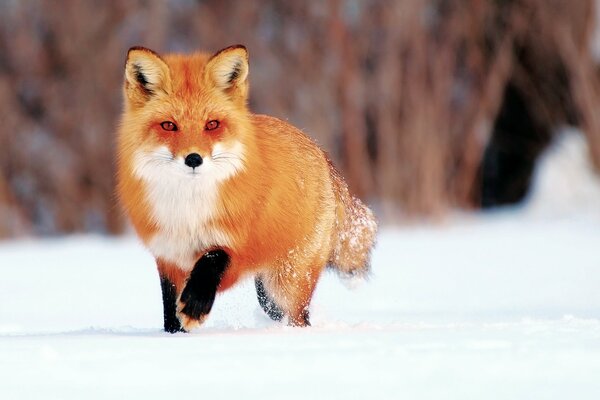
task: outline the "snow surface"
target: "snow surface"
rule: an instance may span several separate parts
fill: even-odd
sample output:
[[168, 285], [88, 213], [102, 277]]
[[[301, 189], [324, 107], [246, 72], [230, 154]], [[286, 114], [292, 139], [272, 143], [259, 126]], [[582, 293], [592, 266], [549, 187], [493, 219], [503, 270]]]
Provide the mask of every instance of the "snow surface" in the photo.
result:
[[[0, 242], [0, 399], [179, 399], [184, 398], [291, 399], [600, 399], [600, 214], [594, 208], [596, 177], [591, 175], [576, 184], [590, 186], [575, 197], [570, 189], [543, 182], [574, 182], [560, 177], [566, 171], [580, 177], [576, 170], [586, 163], [563, 161], [583, 158], [577, 136], [564, 136], [542, 161], [528, 207], [481, 215], [455, 215], [438, 225], [420, 225], [382, 229], [373, 259], [373, 276], [365, 283], [350, 291], [332, 274], [326, 274], [319, 283], [312, 306], [312, 328], [291, 328], [271, 321], [259, 310], [251, 280], [219, 296], [205, 326], [192, 333], [171, 335], [161, 331], [162, 317], [160, 286], [152, 258], [133, 237], [113, 238], [86, 236], [39, 240]], [[576, 206], [568, 211], [562, 197]], [[547, 207], [550, 197], [557, 207]]]

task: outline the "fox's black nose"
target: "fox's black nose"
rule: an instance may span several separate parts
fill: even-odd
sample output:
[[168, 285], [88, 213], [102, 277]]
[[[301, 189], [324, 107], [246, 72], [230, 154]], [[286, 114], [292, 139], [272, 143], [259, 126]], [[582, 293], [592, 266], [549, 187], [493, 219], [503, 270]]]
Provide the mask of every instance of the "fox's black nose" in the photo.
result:
[[201, 165], [203, 161], [201, 156], [199, 154], [195, 153], [190, 153], [192, 154], [187, 155], [185, 159], [185, 164], [190, 167], [195, 168]]

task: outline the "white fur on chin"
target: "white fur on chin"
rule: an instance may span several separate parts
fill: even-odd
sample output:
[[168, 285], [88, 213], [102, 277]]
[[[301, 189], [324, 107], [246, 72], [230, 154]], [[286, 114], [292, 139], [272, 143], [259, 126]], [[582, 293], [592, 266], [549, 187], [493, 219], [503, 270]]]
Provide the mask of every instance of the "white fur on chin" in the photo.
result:
[[[221, 211], [218, 202], [219, 184], [232, 177], [244, 168], [244, 149], [242, 143], [235, 142], [227, 147], [221, 144], [215, 145], [212, 154], [203, 156], [203, 165], [193, 169], [185, 165], [183, 157], [175, 157], [165, 145], [148, 151], [140, 150], [134, 156], [134, 174], [145, 182], [153, 220], [159, 226], [159, 231], [145, 244], [154, 256], [175, 264], [183, 270], [188, 271], [194, 267], [196, 254], [213, 246], [226, 246], [231, 243], [227, 233], [208, 227], [207, 223], [219, 215]], [[226, 157], [220, 157], [226, 153]]]

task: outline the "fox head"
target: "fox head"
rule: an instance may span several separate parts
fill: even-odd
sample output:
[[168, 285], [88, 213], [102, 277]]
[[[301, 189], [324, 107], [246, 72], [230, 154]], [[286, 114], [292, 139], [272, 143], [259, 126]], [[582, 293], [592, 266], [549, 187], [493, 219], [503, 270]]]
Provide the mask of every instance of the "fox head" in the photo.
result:
[[133, 47], [128, 52], [125, 67], [124, 93], [125, 107], [120, 130], [120, 159], [128, 159], [135, 174], [145, 180], [192, 179], [207, 178], [221, 180], [233, 175], [244, 168], [245, 155], [251, 132], [250, 115], [247, 108], [248, 86], [248, 54], [245, 46], [237, 45], [221, 50], [213, 55], [198, 53], [187, 55], [167, 55], [162, 57], [153, 51], [142, 47]]

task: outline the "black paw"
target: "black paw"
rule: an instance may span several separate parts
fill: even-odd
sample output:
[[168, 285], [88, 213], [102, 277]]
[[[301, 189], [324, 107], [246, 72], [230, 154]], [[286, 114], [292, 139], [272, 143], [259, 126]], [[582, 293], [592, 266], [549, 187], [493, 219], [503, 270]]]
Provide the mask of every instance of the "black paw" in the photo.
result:
[[209, 313], [213, 305], [215, 299], [218, 286], [229, 263], [229, 257], [225, 251], [221, 250], [215, 250], [206, 253], [198, 260], [193, 269], [179, 300], [184, 304], [181, 312], [191, 318], [197, 320]]
[[283, 320], [284, 314], [280, 307], [276, 304], [270, 295], [268, 294], [260, 277], [257, 276], [255, 279], [255, 284], [257, 295], [258, 300], [260, 305], [265, 312], [272, 320], [279, 321]]

